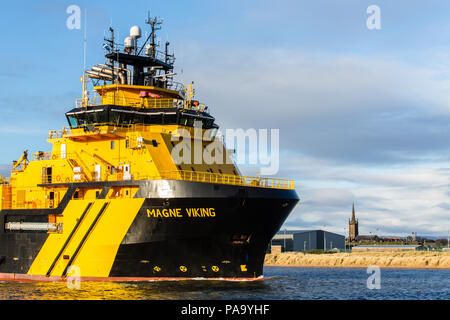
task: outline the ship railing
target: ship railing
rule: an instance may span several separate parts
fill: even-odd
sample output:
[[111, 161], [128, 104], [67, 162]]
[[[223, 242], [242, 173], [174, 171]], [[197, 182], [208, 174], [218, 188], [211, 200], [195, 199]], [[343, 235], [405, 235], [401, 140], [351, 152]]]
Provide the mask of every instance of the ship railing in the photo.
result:
[[180, 99], [168, 98], [152, 98], [148, 97], [136, 98], [114, 97], [105, 97], [101, 100], [103, 105], [109, 105], [126, 106], [146, 109], [147, 108], [184, 108], [184, 100]]
[[112, 134], [117, 131], [117, 129], [128, 131], [131, 130], [135, 130], [139, 126], [140, 130], [144, 124], [137, 123], [123, 123], [105, 122], [97, 123], [81, 124], [73, 128], [69, 127], [63, 127], [62, 130], [53, 130], [49, 131], [49, 139], [58, 139], [72, 135], [72, 134], [77, 135], [81, 134], [72, 130], [82, 129], [83, 133], [100, 134]]
[[88, 106], [111, 105], [124, 106], [142, 108], [183, 108], [185, 103], [183, 99], [163, 98], [153, 98], [149, 97], [135, 98], [127, 98], [123, 96], [111, 96], [105, 97], [95, 96], [94, 98], [76, 99], [75, 104], [76, 108], [79, 108]]
[[[140, 52], [140, 56], [142, 56], [151, 57], [160, 61], [165, 62], [171, 65], [174, 63], [175, 59], [172, 55], [167, 54], [164, 52], [159, 50], [153, 49], [146, 50], [148, 49], [143, 46], [137, 46], [137, 51], [135, 52]], [[125, 48], [123, 44], [115, 44], [116, 50], [113, 52], [118, 52], [116, 51], [123, 52]]]
[[95, 95], [92, 97], [79, 98], [75, 100], [75, 107], [78, 108], [89, 106], [95, 106], [101, 104], [102, 98], [102, 97], [97, 94], [93, 94]]
[[[149, 52], [153, 58], [169, 64], [171, 65], [174, 63], [175, 59], [170, 55], [166, 55], [166, 53], [158, 50], [154, 50], [150, 52]], [[145, 52], [145, 47], [144, 50]]]
[[223, 174], [206, 172], [186, 171], [182, 170], [180, 171], [175, 171], [161, 172], [159, 176], [153, 176], [139, 175], [139, 174], [132, 176], [132, 180], [143, 180], [168, 179], [211, 183], [258, 187], [266, 188], [287, 189], [291, 190], [295, 188], [294, 180], [275, 178], [251, 177], [227, 174]]
[[50, 160], [51, 158], [51, 152], [45, 152], [39, 151], [41, 152], [34, 153], [32, 158], [31, 161], [35, 161]]
[[0, 174], [0, 186], [5, 185], [5, 186], [9, 186], [11, 182], [11, 178], [9, 177], [2, 177]]
[[63, 129], [61, 130], [53, 130], [49, 131], [49, 138], [52, 139], [57, 139], [61, 138], [65, 135], [69, 134], [72, 132], [70, 127], [63, 127]]
[[185, 88], [184, 84], [177, 82], [173, 81], [169, 81], [171, 82], [168, 82], [167, 87], [171, 90], [179, 92], [183, 97], [185, 94]]
[[[173, 108], [193, 110], [203, 112], [207, 110], [207, 106], [203, 104], [193, 105], [189, 105], [188, 101], [182, 99], [168, 98], [154, 98], [150, 97], [134, 98], [129, 98], [122, 96], [113, 96], [103, 97], [97, 96], [99, 97], [80, 99], [76, 99], [76, 108], [104, 105], [111, 105], [137, 108], [142, 109], [165, 108]], [[174, 83], [177, 91], [184, 89], [184, 85], [180, 83]]]
[[[293, 190], [295, 186], [294, 181], [286, 179], [276, 178], [253, 177], [205, 172], [187, 171], [181, 170], [183, 171], [163, 171], [156, 175], [152, 175], [136, 173], [127, 175], [123, 174], [108, 174], [102, 173], [100, 177], [94, 172], [89, 172], [93, 180], [98, 181], [111, 181], [134, 180], [177, 180], [198, 182], [222, 184], [267, 188], [284, 189]], [[78, 174], [80, 175], [75, 174], [72, 176], [54, 176], [43, 174], [42, 177], [42, 184], [61, 183], [75, 183], [91, 180], [83, 173]]]
[[205, 104], [189, 105], [188, 101], [182, 99], [164, 98], [148, 98], [150, 97], [142, 98], [115, 98], [117, 99], [112, 98], [103, 98], [102, 103], [105, 104], [110, 104], [114, 105], [123, 106], [133, 107], [145, 109], [156, 108], [174, 108], [199, 111], [204, 112], [209, 108]]

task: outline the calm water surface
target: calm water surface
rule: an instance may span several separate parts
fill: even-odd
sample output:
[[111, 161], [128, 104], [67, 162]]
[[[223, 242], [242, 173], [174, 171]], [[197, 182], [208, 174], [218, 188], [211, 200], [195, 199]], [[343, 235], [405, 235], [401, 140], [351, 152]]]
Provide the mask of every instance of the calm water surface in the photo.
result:
[[51, 300], [60, 299], [112, 299], [116, 300], [155, 299], [263, 299], [273, 300], [330, 299], [421, 299], [443, 299], [450, 300], [450, 270], [381, 269], [381, 289], [367, 289], [367, 280], [370, 275], [363, 268], [298, 268], [264, 267], [264, 276], [270, 278], [263, 281], [251, 282], [207, 281], [202, 280], [153, 282], [123, 282], [119, 283], [105, 282], [83, 282], [80, 289], [68, 289], [65, 283], [22, 283], [0, 282], [0, 299], [4, 300], [13, 299], [24, 299], [28, 300], [39, 299]]

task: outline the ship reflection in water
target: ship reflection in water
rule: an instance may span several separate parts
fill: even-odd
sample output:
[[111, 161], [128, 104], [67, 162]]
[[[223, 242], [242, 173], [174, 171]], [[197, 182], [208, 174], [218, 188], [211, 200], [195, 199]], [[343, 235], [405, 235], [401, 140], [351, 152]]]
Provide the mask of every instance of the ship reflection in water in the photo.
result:
[[22, 283], [0, 282], [0, 299], [24, 299], [29, 300], [42, 299], [49, 300], [92, 299], [115, 300], [139, 300], [150, 299], [154, 300], [189, 299], [265, 299], [272, 300], [289, 299], [293, 300], [308, 299], [444, 299], [450, 299], [450, 270], [386, 269], [381, 270], [381, 283], [380, 289], [368, 289], [367, 280], [370, 275], [363, 268], [298, 268], [264, 267], [264, 273], [268, 280], [251, 282], [213, 281], [199, 281], [195, 280], [183, 281], [137, 282], [83, 282], [80, 289], [68, 289], [65, 283]]

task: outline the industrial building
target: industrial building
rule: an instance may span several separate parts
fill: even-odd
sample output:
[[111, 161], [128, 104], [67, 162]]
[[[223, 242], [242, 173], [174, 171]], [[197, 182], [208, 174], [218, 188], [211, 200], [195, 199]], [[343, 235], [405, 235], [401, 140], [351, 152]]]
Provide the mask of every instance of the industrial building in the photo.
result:
[[268, 250], [270, 251], [272, 246], [281, 246], [281, 251], [301, 251], [322, 250], [341, 249], [345, 249], [345, 236], [322, 230], [284, 230], [278, 232], [271, 240]]

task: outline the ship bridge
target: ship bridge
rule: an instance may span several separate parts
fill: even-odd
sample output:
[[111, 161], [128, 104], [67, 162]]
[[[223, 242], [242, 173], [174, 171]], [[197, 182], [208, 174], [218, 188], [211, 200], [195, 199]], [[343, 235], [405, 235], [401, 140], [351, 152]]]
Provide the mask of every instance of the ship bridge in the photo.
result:
[[130, 106], [110, 105], [104, 105], [94, 106], [87, 108], [75, 108], [66, 113], [66, 116], [71, 129], [82, 128], [86, 128], [90, 126], [100, 126], [109, 125], [117, 127], [125, 127], [136, 124], [149, 125], [178, 125], [190, 127], [194, 126], [195, 121], [199, 121], [202, 125], [202, 129], [208, 129], [219, 128], [214, 122], [216, 120], [209, 114], [205, 112], [185, 109], [178, 106], [176, 101], [157, 101], [162, 105], [151, 108], [139, 109]]

